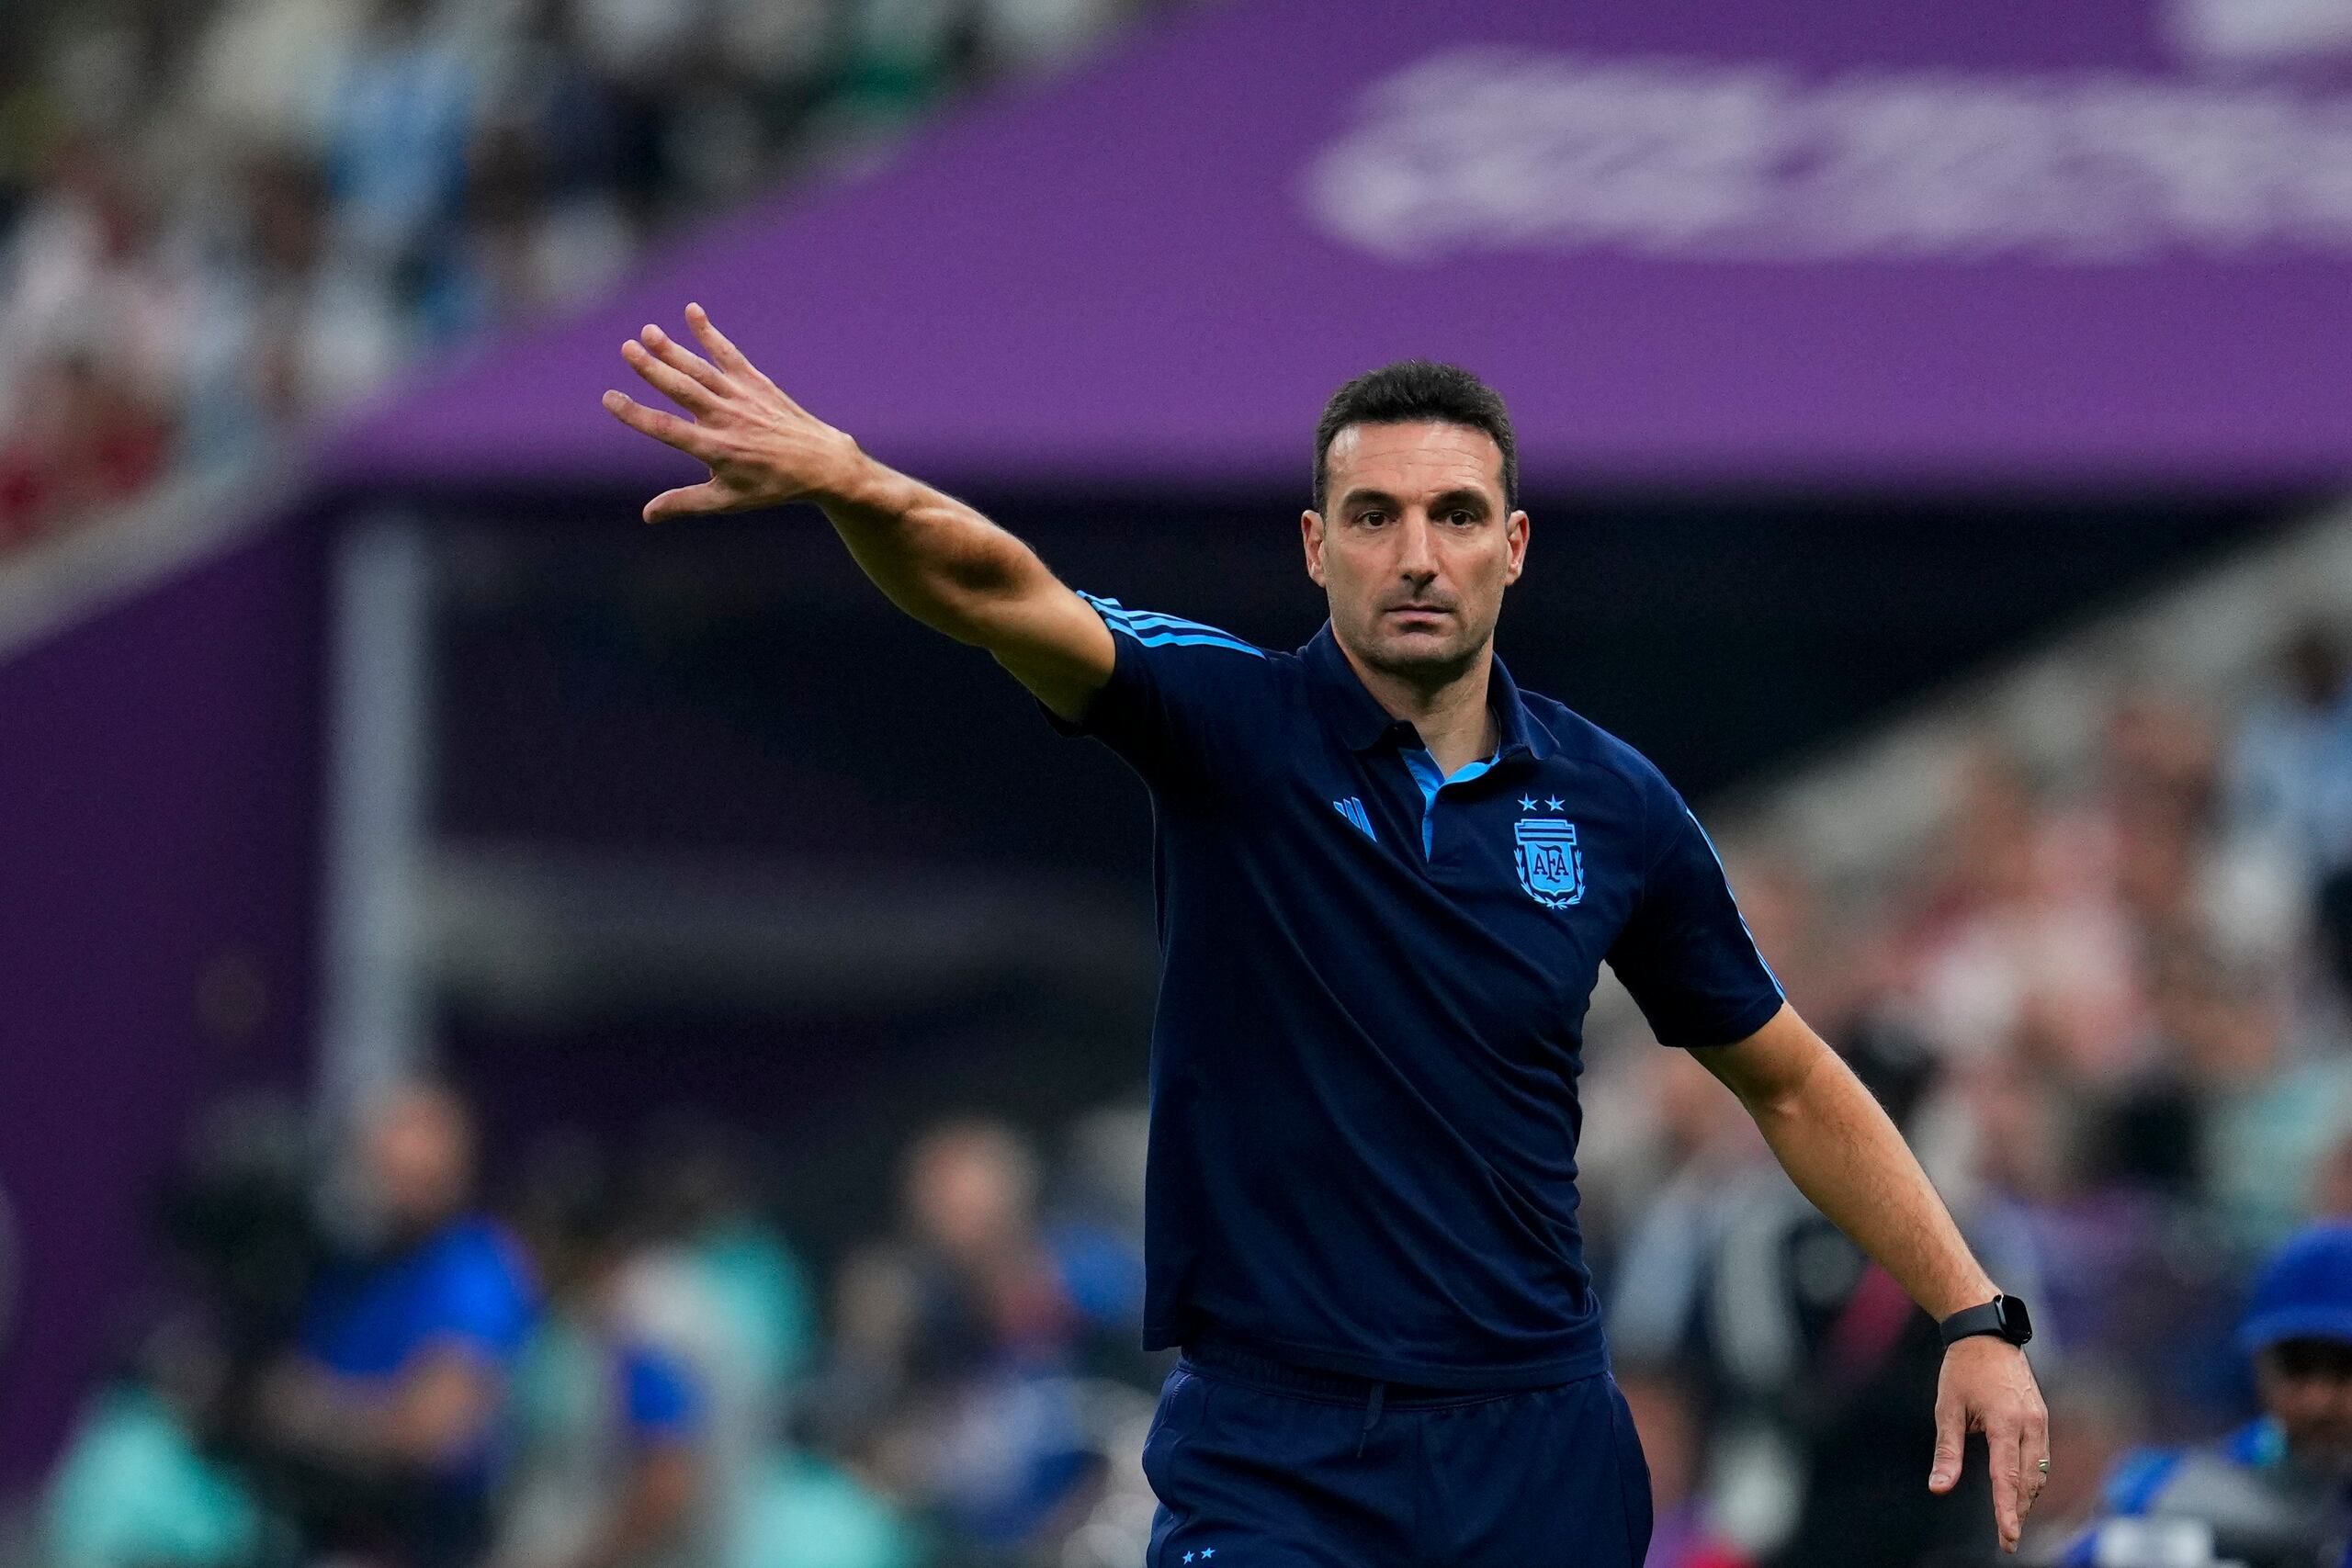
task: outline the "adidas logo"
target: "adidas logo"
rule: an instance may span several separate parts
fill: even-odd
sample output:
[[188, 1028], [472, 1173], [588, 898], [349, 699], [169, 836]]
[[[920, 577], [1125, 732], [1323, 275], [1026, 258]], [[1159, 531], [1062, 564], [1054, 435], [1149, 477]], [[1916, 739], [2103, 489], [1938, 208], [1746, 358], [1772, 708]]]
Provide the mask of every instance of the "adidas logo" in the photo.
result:
[[1377, 841], [1377, 837], [1359, 797], [1349, 797], [1330, 802], [1338, 812], [1368, 838]]

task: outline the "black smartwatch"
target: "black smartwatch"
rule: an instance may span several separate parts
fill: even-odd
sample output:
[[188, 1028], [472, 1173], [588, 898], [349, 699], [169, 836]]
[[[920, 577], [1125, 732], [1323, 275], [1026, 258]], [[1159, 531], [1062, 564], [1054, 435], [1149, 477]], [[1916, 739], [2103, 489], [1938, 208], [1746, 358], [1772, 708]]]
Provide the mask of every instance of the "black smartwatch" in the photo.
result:
[[1962, 1338], [1982, 1335], [1995, 1335], [2014, 1345], [2022, 1346], [2031, 1338], [2032, 1329], [2026, 1303], [2018, 1297], [1996, 1294], [1989, 1303], [1959, 1311], [1941, 1320], [1939, 1326], [1943, 1343], [1948, 1347]]

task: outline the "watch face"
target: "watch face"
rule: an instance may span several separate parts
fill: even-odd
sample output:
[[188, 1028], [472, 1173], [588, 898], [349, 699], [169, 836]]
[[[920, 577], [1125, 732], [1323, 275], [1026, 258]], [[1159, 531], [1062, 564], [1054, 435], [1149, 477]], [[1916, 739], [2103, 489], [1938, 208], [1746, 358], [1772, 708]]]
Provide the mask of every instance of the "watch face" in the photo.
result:
[[2002, 1336], [2014, 1344], [2022, 1345], [2031, 1338], [2032, 1329], [2026, 1304], [2019, 1299], [2004, 1295], [1997, 1298]]

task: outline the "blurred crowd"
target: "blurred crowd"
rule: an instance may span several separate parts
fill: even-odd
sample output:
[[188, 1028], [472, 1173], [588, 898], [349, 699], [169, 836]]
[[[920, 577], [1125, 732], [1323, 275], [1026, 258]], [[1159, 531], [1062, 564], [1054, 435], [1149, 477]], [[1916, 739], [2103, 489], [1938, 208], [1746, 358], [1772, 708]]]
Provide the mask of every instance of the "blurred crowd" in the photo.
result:
[[[1143, 1111], [1110, 1106], [1046, 1139], [980, 1112], [910, 1133], [891, 1223], [814, 1258], [784, 1228], [776, 1134], [659, 1116], [628, 1137], [544, 1129], [478, 1167], [473, 1109], [444, 1085], [415, 1081], [369, 1098], [322, 1156], [294, 1108], [217, 1107], [165, 1209], [175, 1288], [127, 1341], [116, 1378], [92, 1400], [39, 1506], [42, 1558], [56, 1568], [336, 1563], [356, 1567], [1133, 1568], [1153, 1510], [1136, 1462], [1166, 1360], [1138, 1350]], [[2335, 631], [2313, 627], [2227, 707], [2121, 682], [2079, 767], [2044, 771], [1987, 741], [1966, 760], [1937, 837], [1876, 887], [1826, 887], [1769, 843], [1733, 848], [1747, 917], [1790, 994], [1903, 1125], [1996, 1280], [2032, 1303], [2056, 1462], [2026, 1538], [2024, 1561], [2052, 1563], [2121, 1504], [2109, 1478], [2150, 1473], [2146, 1446], [2233, 1439], [2211, 1461], [2237, 1486], [2337, 1453], [2322, 1490], [2352, 1526], [2352, 1230], [2324, 1269], [2284, 1285], [2285, 1342], [2246, 1339], [2247, 1288], [2265, 1258], [2314, 1221], [2352, 1220], [2352, 657]], [[1651, 1568], [1951, 1568], [1992, 1561], [1981, 1449], [1960, 1496], [1938, 1501], [1924, 1487], [1939, 1348], [1932, 1323], [1793, 1191], [1741, 1109], [1690, 1054], [1657, 1049], [1623, 995], [1605, 987], [1589, 1022], [1582, 1216], [1621, 1379], [1650, 1455], [1659, 1521]]]
[[1143, 0], [85, 0], [44, 7], [0, 6], [0, 553], [90, 517], [175, 474], [224, 462], [375, 387], [404, 362], [462, 344], [496, 321], [582, 299], [612, 277], [649, 234], [679, 218], [725, 208], [779, 177], [865, 157], [944, 94], [971, 81], [1068, 57]]
[[[2045, 1562], [2104, 1506], [2100, 1480], [2132, 1445], [2211, 1438], [2254, 1413], [2252, 1370], [2233, 1341], [2248, 1280], [2264, 1258], [2310, 1220], [2352, 1217], [2352, 684], [2343, 639], [2317, 627], [2297, 637], [2262, 687], [2222, 709], [2120, 680], [2082, 770], [2048, 777], [1991, 743], [1969, 758], [1939, 837], [1882, 888], [1823, 888], [1766, 844], [1733, 857], [1744, 911], [1794, 1003], [1847, 1057], [1903, 1126], [1996, 1280], [2031, 1303], [2056, 1459], [2025, 1546]], [[1658, 1468], [1661, 1538], [1654, 1566], [1924, 1562], [1984, 1545], [1987, 1502], [1933, 1503], [1923, 1487], [1939, 1346], [1926, 1316], [1794, 1193], [1739, 1108], [1688, 1054], [1641, 1048], [1639, 1018], [1622, 1007], [1594, 1020], [1583, 1182], [1621, 1378], [1678, 1451]]]
[[381, 1564], [388, 1568], [899, 1568], [1139, 1562], [1151, 1516], [1136, 1463], [1160, 1368], [1139, 1352], [1142, 1114], [1114, 1106], [1080, 1119], [1050, 1172], [1029, 1137], [991, 1119], [950, 1120], [919, 1133], [904, 1153], [899, 1223], [832, 1260], [827, 1292], [771, 1216], [761, 1143], [702, 1117], [669, 1112], [644, 1129], [636, 1152], [566, 1129], [529, 1140], [482, 1194], [473, 1112], [446, 1084], [414, 1080], [370, 1095], [322, 1160], [292, 1106], [238, 1100], [213, 1113], [164, 1209], [174, 1282], [128, 1335], [117, 1373], [89, 1404], [41, 1500], [39, 1560], [64, 1568], [164, 1564]]

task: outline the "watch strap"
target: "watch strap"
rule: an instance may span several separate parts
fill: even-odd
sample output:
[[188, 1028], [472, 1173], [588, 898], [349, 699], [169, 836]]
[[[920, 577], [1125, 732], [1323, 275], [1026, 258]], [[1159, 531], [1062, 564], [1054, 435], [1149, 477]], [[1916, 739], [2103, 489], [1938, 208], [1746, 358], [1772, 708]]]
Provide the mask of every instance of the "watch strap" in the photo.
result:
[[1997, 1336], [2012, 1343], [2022, 1344], [2025, 1339], [2010, 1331], [2004, 1307], [2004, 1298], [1996, 1296], [1992, 1301], [1956, 1312], [1939, 1322], [1941, 1340], [1947, 1347], [1963, 1338], [1983, 1335]]

